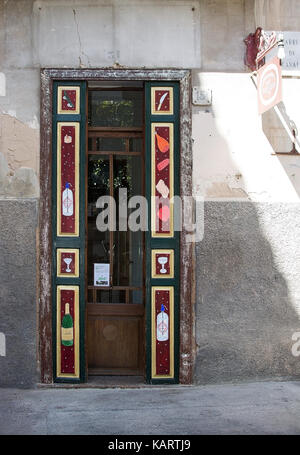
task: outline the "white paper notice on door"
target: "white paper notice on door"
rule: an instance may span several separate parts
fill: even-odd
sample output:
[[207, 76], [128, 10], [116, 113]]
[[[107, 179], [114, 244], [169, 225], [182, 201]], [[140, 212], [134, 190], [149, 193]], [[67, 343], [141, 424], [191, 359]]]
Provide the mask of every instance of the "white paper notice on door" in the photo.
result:
[[94, 286], [100, 286], [109, 287], [110, 283], [110, 264], [102, 263], [94, 263]]

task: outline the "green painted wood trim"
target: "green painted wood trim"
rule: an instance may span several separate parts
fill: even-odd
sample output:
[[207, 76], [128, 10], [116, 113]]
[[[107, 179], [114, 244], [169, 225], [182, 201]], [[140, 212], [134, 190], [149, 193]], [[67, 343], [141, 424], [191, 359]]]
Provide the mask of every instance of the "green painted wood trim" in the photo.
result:
[[[86, 184], [85, 180], [86, 164], [86, 95], [87, 91], [86, 82], [70, 81], [54, 81], [53, 86], [53, 111], [52, 115], [53, 119], [52, 140], [52, 184], [52, 255], [52, 322], [53, 344], [53, 374], [54, 382], [61, 383], [77, 384], [85, 381], [86, 377], [85, 358], [85, 246], [86, 242], [85, 233], [85, 192]], [[80, 166], [79, 183], [80, 187], [79, 198], [79, 237], [57, 237], [57, 196], [56, 192], [57, 184], [57, 122], [80, 122], [80, 148], [79, 152], [80, 162]], [[79, 370], [80, 374], [80, 379], [70, 378], [57, 378], [56, 351], [56, 289], [57, 285], [79, 285], [79, 320], [80, 326], [79, 330], [80, 346], [79, 354], [80, 360]], [[69, 278], [57, 277], [56, 252], [57, 248], [79, 248], [79, 278]], [[57, 88], [62, 85], [69, 86], [80, 86], [80, 114], [60, 115], [57, 114]]]
[[[174, 196], [180, 196], [180, 89], [179, 82], [145, 82], [145, 104], [146, 108], [145, 117], [145, 184], [146, 196], [148, 203], [148, 230], [146, 233], [146, 379], [149, 384], [173, 384], [179, 382], [179, 344], [180, 284], [180, 232], [174, 231], [174, 238], [152, 238], [150, 229], [151, 221], [151, 123], [174, 123]], [[152, 286], [174, 286], [174, 378], [158, 379], [153, 379], [151, 370], [152, 354], [151, 298], [151, 290]], [[174, 249], [174, 279], [152, 279], [151, 274], [151, 249]], [[151, 115], [151, 87], [160, 86], [173, 87], [174, 99], [174, 115]]]

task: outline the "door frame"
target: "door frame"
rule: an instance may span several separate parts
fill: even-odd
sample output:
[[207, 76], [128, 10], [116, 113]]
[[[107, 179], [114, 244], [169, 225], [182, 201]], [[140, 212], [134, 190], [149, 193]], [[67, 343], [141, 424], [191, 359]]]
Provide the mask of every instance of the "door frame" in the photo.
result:
[[[146, 345], [145, 332], [146, 310], [146, 237], [145, 232], [141, 231], [143, 254], [139, 266], [142, 270], [142, 281], [140, 289], [142, 297], [139, 303], [130, 302], [130, 296], [129, 291], [136, 287], [132, 284], [125, 285], [119, 284], [114, 286], [115, 268], [114, 254], [109, 256], [110, 272], [111, 281], [109, 289], [113, 290], [122, 289], [125, 293], [125, 300], [118, 303], [103, 303], [97, 305], [101, 300], [97, 300], [95, 288], [92, 293], [92, 299], [88, 299], [90, 294], [86, 291], [87, 299], [85, 303], [86, 311], [86, 325], [85, 329], [86, 351], [86, 376], [135, 376], [143, 377], [146, 373], [145, 351]], [[120, 92], [129, 91], [141, 94], [141, 108], [140, 112], [141, 126], [117, 127], [108, 126], [98, 128], [87, 125], [87, 141], [91, 140], [91, 144], [88, 148], [86, 162], [86, 173], [89, 168], [89, 155], [98, 154], [96, 143], [96, 138], [120, 138], [127, 142], [126, 151], [109, 151], [109, 148], [105, 148], [103, 154], [108, 158], [109, 168], [109, 187], [107, 194], [114, 198], [113, 176], [116, 163], [113, 158], [126, 158], [134, 156], [140, 158], [140, 164], [143, 171], [140, 182], [142, 190], [135, 195], [146, 195], [145, 181], [145, 87], [124, 87], [104, 88], [86, 87], [87, 96], [89, 100], [88, 92]], [[137, 332], [138, 340], [129, 346], [137, 349], [138, 364], [136, 368], [124, 367], [90, 367], [90, 349], [93, 350], [90, 345], [89, 328], [95, 318], [102, 320], [103, 324], [109, 320], [118, 319], [121, 325], [122, 321], [129, 323], [134, 321], [138, 326]], [[141, 140], [142, 148], [139, 152], [129, 152], [129, 143], [131, 139]], [[89, 262], [89, 230], [88, 221], [86, 221], [86, 270]], [[113, 249], [112, 244], [117, 244], [117, 229], [115, 232], [109, 231], [109, 251]], [[91, 283], [86, 276], [86, 286], [90, 289]], [[86, 176], [87, 194], [89, 190], [88, 183], [88, 177]], [[106, 288], [98, 288], [97, 290], [109, 290]], [[86, 111], [89, 111], [88, 105]], [[96, 339], [92, 337], [93, 342]]]
[[[38, 331], [39, 335], [38, 364], [41, 383], [49, 384], [53, 383], [52, 332], [52, 187], [52, 89], [54, 80], [87, 81], [175, 81], [179, 82], [180, 88], [180, 196], [192, 196], [192, 141], [191, 70], [163, 69], [50, 69], [41, 69], [40, 138], [40, 189], [38, 251], [37, 267], [39, 304], [38, 309]], [[180, 280], [182, 284], [180, 288], [180, 312], [179, 383], [184, 384], [191, 384], [193, 380], [193, 371], [195, 360], [195, 336], [194, 332], [195, 316], [195, 244], [188, 241], [189, 233], [183, 228], [180, 234]]]

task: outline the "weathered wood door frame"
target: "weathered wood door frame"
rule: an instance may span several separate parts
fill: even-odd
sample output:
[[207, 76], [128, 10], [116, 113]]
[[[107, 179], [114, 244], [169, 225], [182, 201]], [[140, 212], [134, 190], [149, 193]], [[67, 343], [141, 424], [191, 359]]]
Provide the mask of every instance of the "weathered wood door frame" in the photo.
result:
[[[180, 86], [180, 196], [192, 196], [192, 149], [191, 126], [191, 74], [189, 70], [174, 70], [100, 69], [42, 69], [41, 74], [41, 117], [40, 188], [38, 268], [39, 278], [39, 346], [38, 359], [41, 383], [49, 384], [53, 382], [52, 359], [52, 233], [52, 171], [51, 167], [52, 159], [52, 88], [54, 80], [116, 81], [120, 80], [137, 81], [178, 81]], [[187, 241], [189, 233], [184, 230], [180, 233], [180, 277], [182, 285], [180, 291], [180, 384], [192, 384], [195, 349], [194, 336], [194, 309], [195, 291], [194, 244]]]

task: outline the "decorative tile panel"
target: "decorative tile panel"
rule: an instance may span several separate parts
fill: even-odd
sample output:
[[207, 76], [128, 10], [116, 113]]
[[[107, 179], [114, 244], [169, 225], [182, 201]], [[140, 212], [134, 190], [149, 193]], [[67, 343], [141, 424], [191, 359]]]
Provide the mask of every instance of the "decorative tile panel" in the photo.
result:
[[56, 343], [56, 347], [57, 377], [66, 378], [79, 378], [79, 296], [79, 286], [57, 286], [57, 327], [56, 334], [57, 338]]
[[73, 249], [65, 248], [67, 249], [59, 248], [57, 250], [57, 277], [66, 277], [68, 278], [79, 277], [79, 249]]
[[174, 278], [174, 250], [166, 249], [156, 249], [152, 251], [152, 278]]
[[79, 123], [75, 122], [59, 122], [57, 126], [57, 236], [79, 236], [79, 127]]
[[173, 104], [173, 87], [151, 87], [151, 115], [173, 115], [174, 111]]
[[57, 114], [80, 114], [80, 87], [63, 86], [59, 86], [57, 92], [58, 99], [57, 100]]
[[82, 100], [86, 99], [87, 87], [86, 81], [63, 81], [53, 80], [52, 103], [53, 108], [52, 125], [52, 240], [52, 305], [53, 327], [53, 378], [55, 383], [78, 383], [84, 381], [86, 375], [85, 364], [85, 309], [85, 248], [86, 244], [85, 233], [85, 207], [86, 199], [84, 195], [86, 172], [85, 164], [86, 148], [86, 103]]
[[174, 233], [173, 204], [172, 198], [174, 193], [173, 182], [173, 140], [173, 123], [152, 123], [151, 127], [152, 159], [152, 164], [151, 207], [152, 237], [173, 237]]
[[152, 307], [152, 379], [169, 379], [174, 377], [174, 289], [172, 286], [168, 287], [164, 286], [153, 286], [151, 303]]

